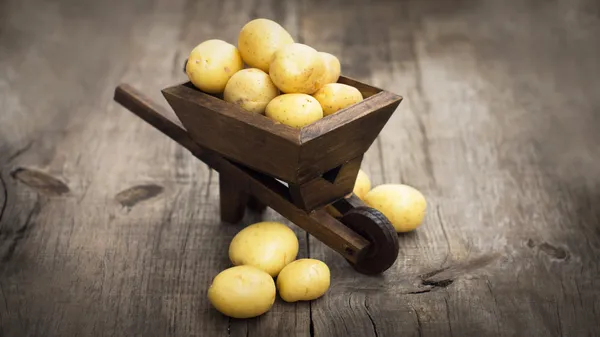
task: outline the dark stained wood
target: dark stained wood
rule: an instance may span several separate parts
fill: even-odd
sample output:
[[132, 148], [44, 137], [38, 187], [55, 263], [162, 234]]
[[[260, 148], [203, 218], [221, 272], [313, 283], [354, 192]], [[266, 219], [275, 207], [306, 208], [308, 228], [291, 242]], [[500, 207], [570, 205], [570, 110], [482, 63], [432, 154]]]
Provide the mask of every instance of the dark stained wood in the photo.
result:
[[287, 181], [296, 181], [296, 175], [297, 159], [299, 155], [299, 131], [282, 124], [278, 124], [262, 115], [248, 113], [237, 106], [192, 88], [182, 85], [178, 85], [163, 90], [163, 94], [192, 138], [201, 145], [252, 168], [265, 172], [274, 177]]
[[351, 194], [354, 187], [362, 159], [362, 155], [327, 172], [320, 177], [299, 185], [289, 184], [291, 197], [294, 203], [303, 209], [311, 211], [312, 210], [323, 207], [347, 195]]
[[299, 174], [299, 181], [303, 182], [310, 178], [314, 172], [326, 172], [342, 163], [362, 155], [368, 150], [379, 133], [400, 103], [403, 98], [389, 92], [383, 91], [362, 101], [355, 105], [339, 111], [322, 119], [316, 123], [307, 126], [301, 130], [301, 139], [302, 145], [300, 153]]
[[240, 183], [233, 178], [221, 173], [219, 176], [219, 191], [221, 220], [226, 223], [235, 224], [243, 220], [247, 204], [249, 200], [247, 192], [243, 189], [240, 188]]
[[[173, 0], [144, 1], [4, 0], [0, 4], [0, 336], [25, 336], [307, 336], [595, 336], [599, 328], [600, 289], [599, 180], [600, 139], [598, 62], [600, 51], [598, 1], [478, 1], [462, 0], [388, 1], [300, 1], [251, 0], [197, 1]], [[400, 247], [398, 262], [380, 276], [364, 276], [354, 270], [345, 259], [268, 207], [262, 215], [248, 211], [241, 225], [220, 224], [218, 174], [184, 149], [111, 100], [116, 83], [130, 83], [163, 106], [162, 88], [187, 81], [180, 68], [192, 47], [203, 40], [216, 37], [235, 43], [239, 27], [258, 15], [276, 19], [299, 41], [339, 56], [344, 75], [406, 97], [363, 157], [362, 166], [374, 184], [404, 182], [421, 189], [430, 203], [425, 222], [416, 232], [398, 236]], [[230, 265], [226, 251], [232, 236], [245, 225], [264, 219], [287, 223], [300, 239], [300, 256], [321, 259], [332, 269], [331, 290], [318, 301], [290, 304], [277, 300], [271, 312], [255, 320], [231, 320], [213, 311], [204, 294], [213, 276]], [[26, 174], [15, 180], [11, 172], [41, 172], [46, 183], [36, 185]], [[115, 196], [128, 190], [126, 201], [131, 207], [123, 206]], [[177, 120], [170, 110], [166, 117]]]
[[149, 103], [147, 97], [134, 88], [128, 85], [120, 85], [115, 90], [115, 100], [127, 107], [132, 112], [166, 134], [169, 138], [182, 140], [181, 144], [199, 159], [219, 172], [224, 182], [221, 192], [225, 198], [221, 200], [222, 218], [225, 222], [237, 223], [242, 217], [244, 209], [248, 201], [247, 193], [251, 194], [263, 204], [267, 205], [330, 247], [351, 262], [355, 262], [362, 256], [370, 244], [367, 240], [331, 216], [325, 210], [319, 210], [308, 213], [298, 207], [293, 203], [288, 187], [271, 177], [232, 162], [209, 149], [202, 147], [196, 143], [187, 141], [192, 137], [186, 137], [187, 131], [181, 128], [167, 118], [165, 109], [153, 103]]
[[[249, 113], [234, 104], [228, 103], [219, 98], [196, 89], [190, 82], [172, 86], [161, 91], [194, 141], [234, 161], [294, 185], [300, 185], [312, 180], [317, 180], [322, 174], [363, 154], [370, 146], [391, 115], [403, 99], [396, 95], [350, 79], [340, 79], [358, 87], [365, 92], [367, 98], [361, 102], [322, 119], [299, 130], [276, 122], [260, 114]], [[307, 210], [314, 209], [305, 204], [298, 203]], [[344, 195], [337, 195], [338, 199]]]

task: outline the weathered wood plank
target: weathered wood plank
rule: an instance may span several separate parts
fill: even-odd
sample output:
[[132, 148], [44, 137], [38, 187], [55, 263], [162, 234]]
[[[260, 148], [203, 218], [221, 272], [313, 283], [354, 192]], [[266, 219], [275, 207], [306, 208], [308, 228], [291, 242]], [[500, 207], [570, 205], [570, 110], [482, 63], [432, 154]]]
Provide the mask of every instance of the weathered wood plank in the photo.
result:
[[[580, 284], [596, 284], [599, 236], [593, 229], [599, 222], [598, 212], [593, 211], [590, 203], [597, 199], [598, 178], [591, 173], [599, 170], [598, 147], [600, 135], [590, 129], [600, 126], [594, 110], [600, 103], [588, 90], [600, 88], [600, 83], [588, 71], [594, 67], [592, 59], [599, 54], [598, 42], [591, 43], [589, 27], [600, 27], [598, 21], [571, 7], [571, 15], [587, 18], [586, 24], [563, 26], [568, 18], [555, 3], [540, 10], [532, 3], [509, 6], [469, 2], [407, 2], [346, 3], [344, 8], [318, 1], [305, 5], [301, 21], [306, 43], [341, 55], [344, 73], [406, 97], [362, 163], [375, 184], [401, 182], [420, 188], [430, 201], [425, 225], [415, 233], [400, 236], [401, 258], [381, 279], [357, 277], [339, 258], [317, 242], [311, 241], [311, 255], [333, 265], [334, 286], [328, 296], [311, 304], [316, 336], [397, 336], [400, 330], [404, 336], [462, 335], [509, 336], [591, 335], [599, 326], [592, 314], [600, 301], [599, 293], [588, 288], [582, 293]], [[580, 53], [567, 66], [559, 66], [567, 55], [558, 47], [577, 25], [580, 40], [570, 42]], [[469, 271], [462, 269], [479, 256], [499, 256], [491, 262]], [[325, 20], [332, 29], [315, 34], [311, 29]], [[553, 28], [544, 32], [536, 29], [532, 22], [545, 22]], [[422, 281], [419, 275], [450, 268]], [[504, 20], [518, 12], [518, 18], [509, 24]], [[336, 46], [335, 39], [352, 42]], [[579, 299], [588, 298], [588, 310]], [[568, 77], [568, 85], [558, 81]]]
[[[598, 329], [600, 234], [599, 192], [600, 148], [597, 61], [600, 57], [598, 6], [593, 0], [536, 2], [412, 1], [225, 1], [212, 3], [177, 0], [118, 2], [10, 0], [0, 2], [0, 214], [0, 336], [264, 336], [268, 335], [331, 336], [593, 336]], [[254, 320], [231, 320], [213, 311], [204, 294], [212, 277], [228, 266], [226, 246], [241, 226], [223, 226], [219, 219], [218, 176], [180, 147], [111, 101], [115, 84], [128, 81], [164, 105], [159, 89], [186, 80], [181, 68], [188, 51], [200, 41], [213, 37], [234, 41], [243, 22], [262, 15], [280, 21], [299, 41], [340, 56], [344, 74], [404, 96], [405, 100], [366, 155], [362, 165], [375, 183], [404, 182], [423, 190], [430, 202], [426, 222], [416, 233], [400, 236], [401, 248], [398, 263], [379, 278], [359, 275], [337, 254], [295, 228], [301, 242], [300, 255], [322, 259], [332, 268], [332, 288], [326, 296], [311, 303], [288, 304], [278, 300], [270, 313]], [[242, 223], [259, 221], [257, 214], [248, 213]], [[283, 220], [269, 208], [263, 218]]]

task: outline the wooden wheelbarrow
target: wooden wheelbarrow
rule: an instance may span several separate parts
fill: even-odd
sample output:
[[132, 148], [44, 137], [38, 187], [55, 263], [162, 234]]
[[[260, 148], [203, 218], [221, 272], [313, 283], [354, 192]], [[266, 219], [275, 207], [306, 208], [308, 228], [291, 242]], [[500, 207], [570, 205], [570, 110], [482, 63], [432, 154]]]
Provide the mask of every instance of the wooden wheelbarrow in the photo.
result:
[[402, 97], [342, 76], [337, 82], [355, 86], [362, 94], [365, 100], [298, 130], [276, 122], [263, 115], [250, 113], [216, 95], [211, 95], [198, 90], [189, 82], [163, 89], [162, 93], [175, 112], [181, 124], [166, 117], [165, 110], [127, 84], [120, 85], [115, 89], [114, 100], [187, 149], [219, 174], [221, 220], [227, 223], [236, 223], [242, 220], [246, 206], [261, 210], [268, 206], [343, 256], [359, 272], [366, 274], [382, 273], [394, 264], [398, 255], [398, 237], [392, 225], [382, 213], [365, 205], [352, 191], [364, 155], [401, 102]]

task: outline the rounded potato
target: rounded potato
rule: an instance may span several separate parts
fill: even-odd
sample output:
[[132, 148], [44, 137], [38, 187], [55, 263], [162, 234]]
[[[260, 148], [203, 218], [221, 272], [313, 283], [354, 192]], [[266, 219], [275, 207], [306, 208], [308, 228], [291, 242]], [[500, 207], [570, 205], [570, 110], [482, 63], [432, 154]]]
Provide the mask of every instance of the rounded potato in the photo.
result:
[[306, 94], [283, 94], [273, 99], [267, 106], [265, 110], [265, 115], [270, 118], [278, 122], [297, 128], [301, 128], [323, 118], [323, 111], [321, 106], [315, 98]]
[[192, 84], [202, 91], [213, 94], [222, 93], [228, 81], [235, 73], [243, 68], [243, 62], [240, 54], [236, 47], [222, 40], [212, 39], [203, 42], [196, 46], [190, 53], [186, 66], [186, 73]]
[[259, 114], [263, 114], [268, 103], [274, 98], [279, 95], [279, 91], [272, 81], [267, 73], [257, 68], [247, 68], [239, 71], [232, 76], [225, 87], [224, 94], [224, 100], [238, 105], [245, 110]]
[[234, 265], [249, 265], [261, 269], [273, 277], [277, 276], [282, 269], [289, 263], [295, 259], [298, 253], [299, 243], [295, 233], [287, 226], [281, 223], [275, 222], [261, 222], [250, 225], [236, 234], [232, 240], [229, 247], [229, 258]]
[[426, 199], [420, 191], [410, 186], [402, 184], [385, 184], [377, 186], [367, 193], [364, 199], [365, 204], [378, 210], [384, 214], [391, 222], [397, 232], [408, 232], [414, 230], [422, 224], [426, 212], [427, 204]]
[[353, 193], [358, 197], [362, 200], [370, 190], [371, 188], [371, 182], [369, 177], [361, 168], [358, 173], [356, 181], [353, 189]]
[[323, 86], [326, 74], [325, 64], [324, 60], [315, 49], [304, 44], [296, 43], [286, 45], [276, 51], [270, 64], [269, 73], [275, 85], [284, 93], [297, 93], [312, 94]]
[[330, 287], [330, 271], [328, 267], [324, 262], [314, 259], [299, 259], [287, 265], [282, 271], [277, 278], [277, 287], [280, 296], [285, 302], [307, 301], [314, 300], [324, 295]]
[[354, 87], [340, 83], [329, 83], [325, 85], [315, 93], [313, 95], [319, 102], [322, 107], [324, 112], [324, 116], [330, 115], [340, 110], [362, 101], [363, 99], [361, 92]]
[[244, 62], [250, 67], [257, 68], [267, 72], [269, 71], [269, 65], [274, 53], [283, 46], [294, 43], [294, 41], [290, 34], [279, 24], [271, 20], [260, 18], [248, 22], [241, 30], [238, 37], [238, 47]]
[[237, 318], [249, 318], [259, 316], [270, 310], [275, 300], [276, 294], [276, 287], [273, 278], [265, 272], [257, 268], [250, 266], [236, 266], [227, 269], [218, 274], [214, 279], [208, 290], [208, 298], [213, 307], [223, 314], [230, 317]]
[[339, 59], [335, 56], [329, 53], [323, 52], [319, 52], [319, 55], [323, 58], [325, 65], [326, 71], [326, 75], [324, 80], [324, 84], [331, 83], [336, 83], [338, 80], [341, 73], [341, 65]]

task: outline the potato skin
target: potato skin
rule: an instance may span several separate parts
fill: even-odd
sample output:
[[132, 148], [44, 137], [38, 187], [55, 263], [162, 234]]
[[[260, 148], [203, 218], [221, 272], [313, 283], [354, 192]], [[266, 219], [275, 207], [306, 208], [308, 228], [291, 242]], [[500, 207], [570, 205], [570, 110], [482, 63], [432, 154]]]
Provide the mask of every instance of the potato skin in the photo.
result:
[[229, 249], [229, 258], [234, 265], [250, 265], [260, 269], [266, 272], [273, 277], [277, 276], [282, 269], [289, 263], [295, 259], [298, 253], [299, 245], [298, 240], [294, 232], [287, 226], [281, 223], [275, 222], [258, 222], [243, 229], [235, 235], [230, 244]]
[[363, 99], [361, 92], [354, 87], [340, 83], [329, 83], [325, 85], [315, 93], [313, 95], [319, 102], [323, 109], [324, 116], [330, 115], [340, 110], [362, 101]]
[[371, 188], [371, 182], [369, 177], [361, 168], [358, 173], [356, 181], [353, 189], [353, 193], [358, 197], [362, 200], [370, 190]]
[[208, 298], [213, 307], [224, 315], [235, 318], [249, 318], [259, 316], [270, 310], [275, 300], [276, 294], [276, 287], [273, 278], [265, 272], [257, 268], [250, 266], [236, 266], [227, 269], [218, 274], [214, 279], [207, 292]]
[[325, 62], [315, 49], [304, 44], [296, 43], [286, 45], [276, 51], [270, 64], [269, 73], [274, 84], [284, 93], [297, 93], [312, 94], [322, 87], [324, 84], [326, 73]]
[[269, 65], [275, 52], [283, 46], [294, 43], [294, 41], [290, 34], [279, 24], [271, 20], [260, 18], [251, 21], [244, 25], [239, 34], [238, 39], [238, 48], [241, 54], [243, 61], [250, 67], [260, 69], [266, 72], [269, 72]]
[[330, 271], [328, 267], [324, 262], [314, 259], [299, 259], [287, 265], [282, 271], [277, 278], [277, 288], [280, 296], [285, 302], [308, 301], [316, 299], [324, 295], [330, 287]]
[[186, 66], [186, 74], [195, 87], [207, 93], [215, 94], [222, 93], [228, 81], [235, 73], [243, 68], [243, 62], [240, 54], [235, 46], [222, 40], [212, 39], [203, 42], [196, 46], [190, 53]]
[[239, 71], [232, 76], [225, 87], [224, 94], [224, 100], [238, 105], [245, 110], [259, 114], [263, 114], [268, 103], [274, 98], [279, 95], [279, 90], [273, 83], [268, 74], [257, 68], [247, 68]]
[[319, 52], [319, 55], [323, 58], [325, 65], [326, 71], [326, 75], [324, 80], [324, 84], [331, 83], [336, 83], [338, 80], [341, 73], [341, 65], [339, 59], [335, 56], [329, 53], [323, 52]]
[[427, 208], [427, 203], [425, 198], [421, 192], [410, 186], [402, 184], [385, 184], [377, 186], [367, 193], [364, 200], [365, 204], [378, 210], [384, 214], [391, 222], [397, 232], [408, 232], [414, 230], [422, 224]]
[[265, 115], [270, 118], [278, 122], [297, 128], [301, 128], [323, 118], [323, 112], [321, 106], [315, 98], [306, 94], [295, 94], [284, 94], [276, 97], [268, 104], [265, 110]]

